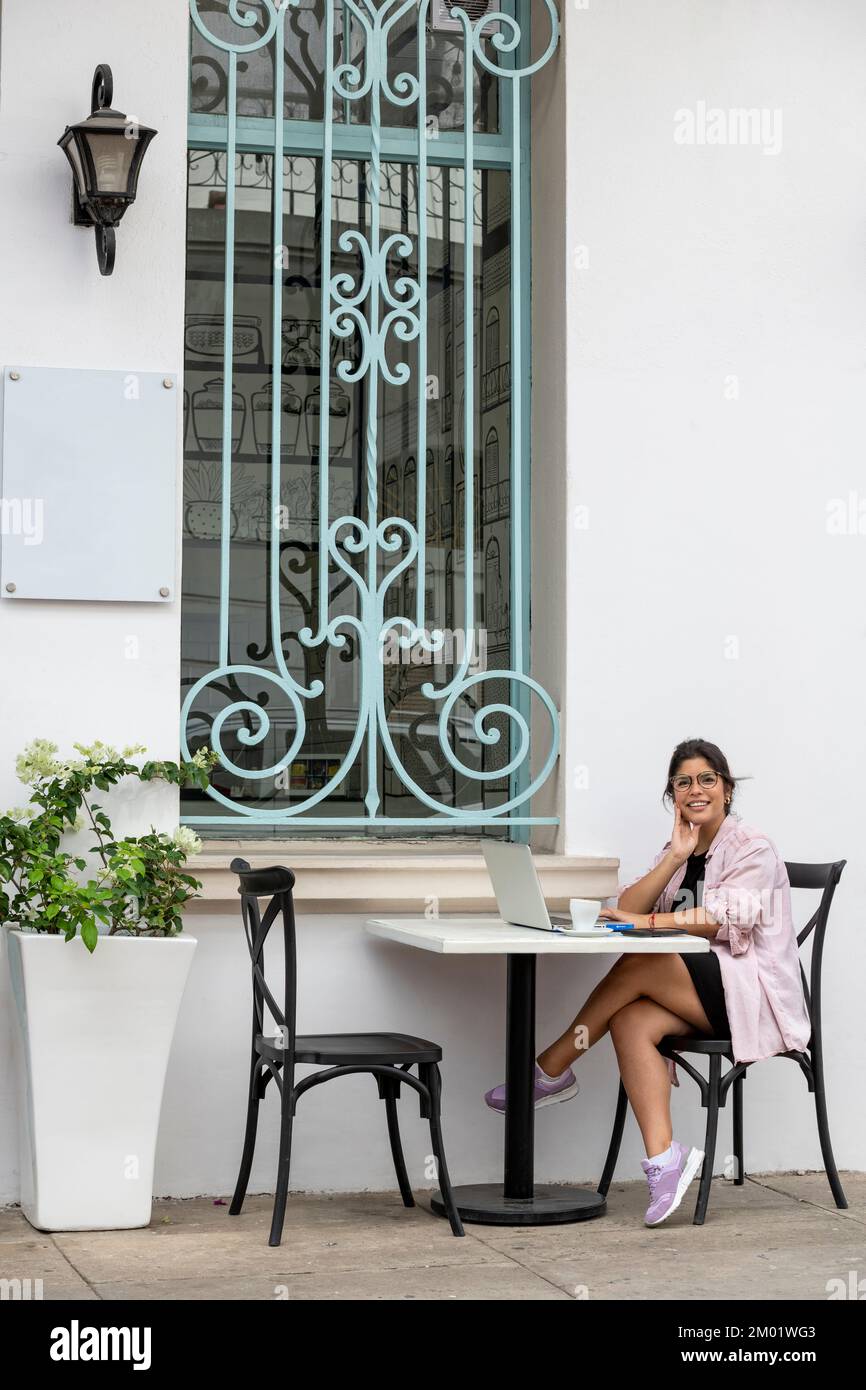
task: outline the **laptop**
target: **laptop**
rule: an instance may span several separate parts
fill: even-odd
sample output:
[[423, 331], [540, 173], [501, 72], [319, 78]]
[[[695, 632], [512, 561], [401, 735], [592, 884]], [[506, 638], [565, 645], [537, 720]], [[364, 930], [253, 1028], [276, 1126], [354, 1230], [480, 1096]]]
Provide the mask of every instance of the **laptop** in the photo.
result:
[[587, 922], [576, 928], [570, 913], [549, 913], [528, 845], [488, 841], [481, 846], [494, 891], [500, 915], [505, 922], [547, 931], [568, 931], [575, 935], [595, 935], [601, 932], [610, 932], [610, 924], [596, 917], [594, 922], [591, 906]]

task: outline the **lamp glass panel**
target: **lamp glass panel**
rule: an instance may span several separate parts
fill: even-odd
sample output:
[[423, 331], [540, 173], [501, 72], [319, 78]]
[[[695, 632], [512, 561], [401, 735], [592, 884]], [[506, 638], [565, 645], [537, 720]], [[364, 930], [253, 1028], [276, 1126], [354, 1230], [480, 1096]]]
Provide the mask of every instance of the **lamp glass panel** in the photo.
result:
[[96, 189], [92, 192], [101, 194], [126, 193], [128, 185], [131, 166], [138, 143], [137, 138], [127, 138], [121, 130], [116, 133], [87, 133], [84, 138], [88, 141], [96, 175]]
[[84, 199], [87, 195], [87, 181], [75, 135], [64, 147], [65, 152], [73, 168], [74, 176], [79, 194]]

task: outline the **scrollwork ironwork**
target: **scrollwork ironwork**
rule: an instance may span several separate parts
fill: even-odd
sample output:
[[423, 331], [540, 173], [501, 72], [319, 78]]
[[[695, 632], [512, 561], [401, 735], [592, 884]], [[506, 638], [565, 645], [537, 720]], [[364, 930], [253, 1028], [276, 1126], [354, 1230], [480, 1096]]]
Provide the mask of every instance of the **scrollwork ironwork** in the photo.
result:
[[[421, 684], [446, 766], [463, 783], [511, 785], [497, 804], [466, 809], [443, 798], [439, 773], [424, 788], [406, 765], [390, 723], [399, 705], [385, 693], [383, 650], [390, 640], [435, 656], [443, 651], [444, 633], [428, 627], [426, 570], [427, 464], [424, 370], [426, 346], [428, 99], [434, 111], [453, 92], [426, 71], [426, 30], [430, 0], [323, 0], [321, 162], [319, 229], [321, 241], [321, 335], [318, 416], [318, 540], [308, 548], [272, 535], [269, 571], [269, 634], [247, 650], [252, 659], [273, 659], [273, 669], [228, 660], [228, 560], [224, 558], [221, 588], [221, 661], [192, 685], [184, 703], [184, 738], [197, 701], [216, 694], [229, 701], [218, 713], [208, 712], [211, 741], [230, 777], [262, 783], [287, 771], [305, 743], [309, 702], [322, 701], [326, 653], [358, 655], [359, 700], [356, 726], [333, 774], [302, 800], [261, 811], [211, 788], [212, 796], [237, 816], [276, 822], [349, 823], [310, 815], [364, 762], [364, 818], [352, 825], [394, 823], [380, 813], [379, 756], [429, 816], [409, 818], [408, 824], [488, 825], [533, 822], [528, 803], [552, 772], [558, 753], [558, 713], [550, 696], [526, 669], [520, 595], [512, 605], [513, 669], [477, 670], [470, 665], [476, 624], [473, 577], [478, 479], [473, 474], [472, 228], [477, 216], [472, 112], [466, 113], [459, 142], [463, 192], [452, 181], [449, 194], [464, 225], [463, 535], [465, 539], [464, 649], [449, 680]], [[517, 15], [500, 10], [474, 19], [459, 4], [448, 7], [461, 28], [466, 93], [471, 102], [472, 74], [511, 85], [511, 227], [516, 237], [521, 220], [519, 91], [522, 83], [549, 61], [559, 39], [555, 0], [543, 0], [551, 30], [542, 54], [517, 66], [526, 47]], [[224, 12], [240, 32], [231, 40], [208, 27], [204, 0], [190, 0], [191, 18], [200, 36], [227, 58], [225, 80], [208, 108], [227, 103], [226, 168], [235, 168], [237, 61], [270, 45], [274, 54], [274, 170], [286, 168], [283, 105], [287, 3], [259, 0], [255, 11], [242, 0], [228, 0]], [[378, 391], [381, 386], [416, 392], [417, 518], [380, 514]], [[329, 442], [332, 373], [345, 384], [365, 385], [363, 494], [357, 513], [330, 517]], [[382, 229], [382, 107], [416, 108], [417, 237]], [[343, 231], [335, 247], [343, 258], [336, 270], [331, 242], [335, 111], [338, 101], [360, 113], [350, 128], [365, 142], [368, 225]], [[281, 400], [283, 275], [273, 282], [273, 401]], [[520, 499], [522, 380], [513, 382], [512, 495]], [[533, 700], [549, 729], [548, 754], [532, 776], [529, 772]], [[391, 44], [396, 29], [414, 13], [417, 72], [403, 65], [408, 43]], [[512, 251], [512, 360], [519, 361], [520, 309], [517, 258]], [[299, 630], [283, 628], [279, 595], [288, 588], [304, 619]], [[279, 496], [280, 410], [273, 410], [271, 496]], [[305, 663], [306, 685], [289, 672], [286, 641], [319, 658]], [[265, 744], [275, 741], [276, 700], [287, 711], [286, 749], [264, 757]], [[241, 750], [262, 750], [265, 767], [241, 767], [227, 746], [228, 731]], [[231, 346], [227, 342], [223, 392], [226, 429], [231, 421]], [[275, 244], [280, 233], [285, 179], [273, 180]], [[457, 744], [457, 723], [468, 730], [479, 755], [473, 762]], [[291, 583], [289, 572], [311, 571], [312, 599]], [[226, 255], [226, 318], [232, 313], [232, 241]], [[351, 46], [344, 47], [336, 30], [337, 13], [350, 15]], [[251, 681], [265, 682], [269, 699], [256, 701], [242, 692]], [[339, 593], [353, 595], [356, 612], [333, 611]], [[335, 355], [333, 340], [355, 339], [352, 356]], [[413, 712], [408, 728], [416, 745], [426, 721]], [[396, 345], [418, 343], [414, 380], [409, 358]], [[198, 54], [195, 60], [220, 77], [221, 63]], [[224, 486], [222, 542], [231, 542]], [[495, 767], [484, 766], [484, 750], [502, 749]], [[230, 181], [227, 197], [228, 237], [232, 236], [233, 198]], [[444, 184], [435, 180], [430, 198], [442, 205]], [[231, 458], [224, 447], [223, 480], [231, 480]], [[357, 256], [357, 270], [346, 269], [345, 256]], [[485, 701], [483, 686], [499, 686]], [[409, 612], [399, 612], [401, 591]]]

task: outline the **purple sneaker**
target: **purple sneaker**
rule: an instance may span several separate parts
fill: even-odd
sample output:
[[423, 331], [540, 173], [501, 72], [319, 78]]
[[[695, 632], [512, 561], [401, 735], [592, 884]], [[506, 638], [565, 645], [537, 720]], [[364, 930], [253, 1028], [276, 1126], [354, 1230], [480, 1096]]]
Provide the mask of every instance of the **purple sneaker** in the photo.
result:
[[660, 1224], [678, 1208], [691, 1182], [697, 1174], [704, 1157], [703, 1152], [693, 1148], [689, 1151], [675, 1140], [672, 1143], [673, 1157], [669, 1163], [662, 1165], [642, 1161], [642, 1167], [647, 1177], [650, 1191], [650, 1202], [645, 1217], [645, 1225], [650, 1226]]
[[[535, 1110], [563, 1101], [569, 1100], [578, 1093], [579, 1087], [573, 1071], [570, 1067], [559, 1077], [552, 1081], [548, 1081], [544, 1078], [540, 1068], [536, 1062], [535, 1071], [534, 1104]], [[505, 1112], [505, 1098], [506, 1086], [502, 1084], [485, 1093], [485, 1101], [488, 1107], [501, 1114]]]

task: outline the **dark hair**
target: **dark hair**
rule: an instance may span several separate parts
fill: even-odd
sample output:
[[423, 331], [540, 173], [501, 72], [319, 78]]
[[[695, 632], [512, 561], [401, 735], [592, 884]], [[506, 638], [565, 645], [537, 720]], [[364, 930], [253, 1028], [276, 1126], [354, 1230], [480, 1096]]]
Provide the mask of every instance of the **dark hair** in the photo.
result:
[[[673, 753], [669, 765], [668, 776], [662, 802], [672, 801], [671, 780], [683, 762], [693, 758], [703, 758], [721, 777], [732, 801], [736, 788], [736, 780], [731, 773], [727, 759], [718, 746], [701, 738], [686, 739], [678, 744]], [[726, 815], [730, 810], [730, 804], [725, 807]]]

